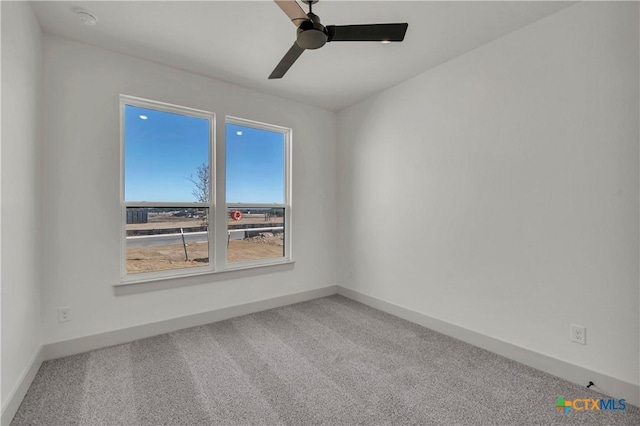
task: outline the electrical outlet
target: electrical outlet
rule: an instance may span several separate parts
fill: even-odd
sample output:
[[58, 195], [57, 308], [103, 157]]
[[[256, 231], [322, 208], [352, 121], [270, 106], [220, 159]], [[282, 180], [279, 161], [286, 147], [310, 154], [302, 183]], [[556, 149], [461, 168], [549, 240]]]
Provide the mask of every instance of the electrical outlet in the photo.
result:
[[58, 310], [58, 322], [66, 322], [71, 320], [70, 313], [71, 315], [71, 307], [59, 307]]
[[579, 344], [586, 345], [586, 328], [582, 326], [573, 324], [571, 324], [570, 327], [570, 339], [571, 341]]

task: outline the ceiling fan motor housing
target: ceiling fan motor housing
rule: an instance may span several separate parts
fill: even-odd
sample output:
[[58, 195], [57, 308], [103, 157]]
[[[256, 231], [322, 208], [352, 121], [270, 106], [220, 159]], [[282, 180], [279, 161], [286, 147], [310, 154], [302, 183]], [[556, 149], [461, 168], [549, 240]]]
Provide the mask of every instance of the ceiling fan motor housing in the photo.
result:
[[326, 44], [328, 37], [328, 32], [325, 26], [322, 25], [318, 16], [310, 12], [307, 16], [311, 19], [303, 22], [298, 28], [297, 33], [297, 44], [304, 49], [318, 49]]

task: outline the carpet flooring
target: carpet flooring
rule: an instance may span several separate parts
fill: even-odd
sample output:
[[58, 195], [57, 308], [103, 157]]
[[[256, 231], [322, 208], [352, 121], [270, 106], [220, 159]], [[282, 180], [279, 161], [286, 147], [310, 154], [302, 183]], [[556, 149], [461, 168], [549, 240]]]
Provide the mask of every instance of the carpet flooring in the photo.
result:
[[565, 414], [555, 408], [558, 398], [604, 398], [601, 394], [376, 310], [341, 296], [333, 296], [315, 300], [46, 362], [42, 366], [13, 421], [12, 425], [280, 425], [530, 425], [573, 424], [640, 425], [640, 409], [627, 404], [626, 410], [570, 411]]

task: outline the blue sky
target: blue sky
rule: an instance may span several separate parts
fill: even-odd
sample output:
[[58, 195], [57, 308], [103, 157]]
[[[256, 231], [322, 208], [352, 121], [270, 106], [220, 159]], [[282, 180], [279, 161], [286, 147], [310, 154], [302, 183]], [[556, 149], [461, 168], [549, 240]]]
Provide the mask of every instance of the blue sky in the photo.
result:
[[226, 197], [228, 203], [238, 202], [247, 203], [251, 202], [260, 203], [284, 203], [284, 134], [232, 124], [226, 124]]
[[[127, 105], [125, 109], [125, 201], [140, 201], [191, 202], [195, 201], [193, 194], [194, 185], [188, 179], [191, 175], [195, 176], [198, 165], [209, 162], [209, 120]], [[284, 134], [231, 124], [226, 124], [227, 176], [226, 188], [227, 202], [258, 203], [282, 203], [284, 199]]]

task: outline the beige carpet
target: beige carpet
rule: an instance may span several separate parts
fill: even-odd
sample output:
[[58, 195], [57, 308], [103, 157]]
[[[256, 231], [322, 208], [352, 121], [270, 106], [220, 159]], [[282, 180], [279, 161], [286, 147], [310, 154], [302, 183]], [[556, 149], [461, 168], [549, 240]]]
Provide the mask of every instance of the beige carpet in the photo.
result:
[[603, 398], [600, 394], [373, 309], [340, 296], [333, 296], [91, 352], [44, 363], [11, 425], [247, 425], [251, 424], [328, 425], [352, 424], [371, 425], [488, 425], [555, 424], [640, 425], [640, 410], [628, 404], [626, 410], [570, 411], [566, 414], [555, 409], [558, 398]]

